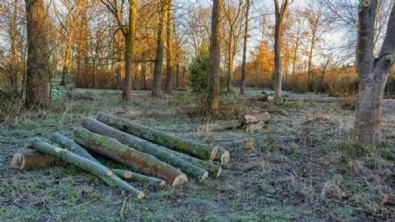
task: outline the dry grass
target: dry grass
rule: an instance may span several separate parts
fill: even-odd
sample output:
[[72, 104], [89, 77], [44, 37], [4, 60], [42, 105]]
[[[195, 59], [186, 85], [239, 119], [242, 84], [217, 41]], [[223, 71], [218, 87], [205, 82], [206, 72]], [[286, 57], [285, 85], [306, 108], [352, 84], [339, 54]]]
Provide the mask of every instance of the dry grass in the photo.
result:
[[[100, 99], [91, 100], [66, 98], [66, 90], [55, 90], [53, 108], [40, 113], [27, 111], [9, 120], [0, 126], [0, 216], [5, 221], [113, 221], [124, 219], [128, 221], [340, 221], [395, 221], [395, 209], [381, 205], [382, 194], [395, 194], [394, 158], [395, 137], [390, 137], [394, 130], [394, 114], [390, 112], [385, 115], [384, 146], [375, 149], [361, 146], [348, 142], [351, 134], [353, 117], [353, 111], [343, 109], [336, 103], [319, 103], [290, 100], [278, 103], [244, 100], [242, 107], [236, 107], [240, 100], [233, 98], [224, 100], [230, 111], [218, 116], [188, 115], [198, 107], [188, 94], [179, 93], [172, 97], [150, 98], [149, 92], [134, 91], [132, 103], [120, 103], [121, 91], [90, 91]], [[223, 146], [231, 152], [231, 163], [218, 180], [208, 180], [203, 183], [192, 182], [181, 188], [167, 188], [163, 190], [141, 187], [148, 194], [146, 200], [138, 201], [125, 197], [122, 193], [96, 182], [95, 178], [69, 165], [27, 172], [14, 171], [7, 168], [13, 153], [24, 149], [30, 138], [38, 136], [48, 138], [53, 131], [60, 130], [69, 135], [85, 116], [96, 116], [99, 111], [111, 112], [152, 127], [194, 140]], [[197, 126], [212, 121], [232, 118], [246, 112], [271, 112], [273, 117], [262, 131], [248, 134], [242, 129], [229, 130], [202, 135], [196, 132]], [[258, 95], [260, 91], [249, 91], [248, 96]], [[111, 167], [112, 162], [101, 159]]]

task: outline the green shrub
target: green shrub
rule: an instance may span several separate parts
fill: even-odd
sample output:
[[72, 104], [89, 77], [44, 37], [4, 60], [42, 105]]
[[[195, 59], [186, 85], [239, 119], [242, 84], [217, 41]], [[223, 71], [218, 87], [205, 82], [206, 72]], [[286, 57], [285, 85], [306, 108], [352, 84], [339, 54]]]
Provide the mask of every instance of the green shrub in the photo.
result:
[[190, 85], [193, 93], [202, 93], [207, 92], [209, 77], [208, 78], [209, 58], [209, 53], [204, 52], [204, 54], [202, 51], [202, 55], [198, 58], [195, 58], [192, 62], [190, 66], [191, 74]]

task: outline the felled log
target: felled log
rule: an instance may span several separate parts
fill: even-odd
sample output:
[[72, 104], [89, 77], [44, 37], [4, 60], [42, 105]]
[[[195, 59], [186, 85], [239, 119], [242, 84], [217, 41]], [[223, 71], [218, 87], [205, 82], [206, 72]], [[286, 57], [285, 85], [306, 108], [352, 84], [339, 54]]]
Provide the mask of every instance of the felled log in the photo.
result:
[[84, 129], [76, 129], [74, 132], [75, 141], [93, 152], [98, 153], [132, 168], [137, 171], [156, 176], [157, 177], [162, 178], [174, 186], [182, 185], [188, 181], [187, 176], [180, 170], [152, 156], [129, 147], [112, 138], [94, 133]]
[[[59, 132], [55, 132], [51, 138], [52, 141], [58, 144], [63, 148], [67, 149], [77, 154], [90, 160], [98, 162], [86, 149], [77, 144], [71, 139], [64, 135]], [[142, 183], [147, 183], [155, 185], [164, 186], [166, 185], [166, 181], [156, 178], [147, 176], [134, 172], [128, 170], [112, 169], [113, 173], [115, 174], [123, 179], [125, 179], [135, 181]], [[134, 175], [133, 177], [132, 179], [132, 175]]]
[[185, 153], [204, 160], [213, 160], [216, 155], [217, 151], [217, 147], [208, 146], [197, 142], [185, 139], [148, 127], [111, 115], [103, 113], [100, 113], [98, 117], [99, 121], [118, 129], [142, 138], [155, 143], [183, 153]]
[[87, 150], [76, 143], [71, 139], [64, 135], [59, 132], [54, 132], [50, 140], [56, 143], [61, 147], [69, 150], [76, 154], [88, 159], [94, 161], [98, 162]]
[[55, 157], [37, 152], [33, 150], [29, 150], [24, 152], [14, 154], [10, 166], [10, 168], [20, 170], [27, 170], [39, 168], [43, 168], [48, 167], [54, 165], [57, 161]]
[[270, 113], [266, 112], [264, 113], [253, 115], [244, 115], [243, 118], [243, 123], [248, 125], [249, 124], [255, 124], [261, 122], [267, 122], [272, 118]]
[[171, 165], [180, 169], [189, 176], [198, 179], [200, 182], [208, 177], [208, 173], [207, 171], [185, 161], [171, 153], [167, 152], [167, 149], [161, 146], [152, 143], [148, 141], [135, 136], [131, 135], [109, 126], [103, 123], [91, 118], [87, 118], [82, 122], [82, 126], [91, 131], [102, 135], [111, 137], [116, 139], [120, 142], [144, 153], [149, 154]]
[[222, 168], [221, 166], [216, 164], [211, 161], [207, 161], [196, 158], [186, 155], [182, 153], [177, 152], [173, 150], [167, 149], [169, 153], [170, 152], [184, 160], [195, 165], [208, 171], [210, 177], [218, 178], [220, 176], [222, 172]]
[[248, 125], [246, 128], [246, 132], [249, 133], [251, 133], [258, 132], [264, 128], [265, 124], [264, 122], [259, 122], [257, 123]]
[[222, 166], [227, 166], [230, 160], [230, 156], [229, 152], [221, 147], [218, 147], [218, 151], [214, 159], [215, 160], [220, 162]]
[[150, 184], [163, 187], [167, 184], [165, 180], [163, 180], [153, 177], [148, 176], [134, 172], [126, 170], [118, 169], [112, 169], [113, 172], [124, 179], [132, 181], [139, 182], [145, 184]]
[[391, 195], [384, 195], [382, 202], [383, 205], [394, 206], [395, 206], [395, 196]]
[[228, 121], [221, 121], [219, 122], [202, 125], [197, 127], [197, 132], [202, 133], [208, 133], [216, 131], [220, 131], [230, 129], [235, 129], [241, 127], [243, 124], [243, 122], [239, 120], [232, 120]]
[[131, 193], [135, 195], [139, 199], [144, 198], [145, 194], [127, 183], [117, 176], [108, 168], [96, 162], [87, 159], [65, 149], [57, 147], [38, 139], [36, 139], [31, 143], [30, 148], [37, 150], [39, 152], [47, 154], [58, 158], [68, 163], [75, 165], [80, 168], [87, 171], [96, 176], [102, 180], [108, 185], [112, 187], [118, 187]]

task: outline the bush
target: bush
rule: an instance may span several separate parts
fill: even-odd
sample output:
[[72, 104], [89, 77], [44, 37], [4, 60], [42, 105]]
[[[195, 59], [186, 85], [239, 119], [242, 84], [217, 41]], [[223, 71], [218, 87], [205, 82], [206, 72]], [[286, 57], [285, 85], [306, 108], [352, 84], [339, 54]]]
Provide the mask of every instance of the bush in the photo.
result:
[[202, 93], [207, 92], [208, 86], [209, 76], [208, 78], [209, 58], [209, 54], [204, 53], [200, 58], [195, 58], [192, 62], [191, 67], [190, 65], [191, 74], [190, 85], [193, 93]]

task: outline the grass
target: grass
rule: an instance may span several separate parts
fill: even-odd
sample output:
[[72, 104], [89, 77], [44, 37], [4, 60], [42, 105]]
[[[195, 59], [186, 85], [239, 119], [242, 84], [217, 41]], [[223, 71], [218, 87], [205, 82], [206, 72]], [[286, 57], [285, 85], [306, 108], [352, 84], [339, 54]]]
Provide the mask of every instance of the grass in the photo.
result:
[[[196, 105], [190, 95], [184, 92], [178, 92], [172, 97], [152, 98], [146, 91], [134, 91], [131, 103], [120, 103], [121, 91], [76, 90], [75, 95], [69, 98], [65, 89], [55, 86], [52, 108], [38, 112], [25, 111], [0, 124], [0, 221], [231, 221], [386, 221], [395, 221], [395, 209], [380, 205], [382, 194], [395, 194], [394, 175], [395, 137], [391, 134], [395, 129], [395, 114], [390, 112], [385, 115], [384, 145], [376, 149], [359, 146], [350, 142], [353, 117], [353, 110], [344, 110], [338, 103], [316, 103], [289, 99], [279, 103], [248, 100], [239, 101], [236, 95], [227, 96], [225, 107], [230, 109], [223, 116], [203, 117], [195, 114]], [[34, 137], [49, 138], [54, 131], [61, 131], [72, 136], [72, 131], [87, 116], [94, 116], [100, 111], [110, 112], [177, 135], [202, 142], [221, 145], [231, 152], [231, 163], [219, 179], [206, 181], [202, 183], [192, 182], [180, 188], [157, 189], [135, 185], [147, 193], [146, 199], [138, 201], [100, 183], [92, 176], [66, 164], [50, 168], [24, 172], [9, 170], [8, 165], [14, 153], [24, 150], [30, 139]], [[274, 116], [262, 132], [248, 134], [242, 129], [238, 129], [201, 135], [196, 132], [196, 126], [220, 119], [230, 119], [247, 112], [269, 112]], [[254, 141], [254, 150], [246, 149], [247, 141]], [[249, 90], [248, 96], [257, 96], [260, 92]], [[113, 162], [100, 159], [112, 167]]]

